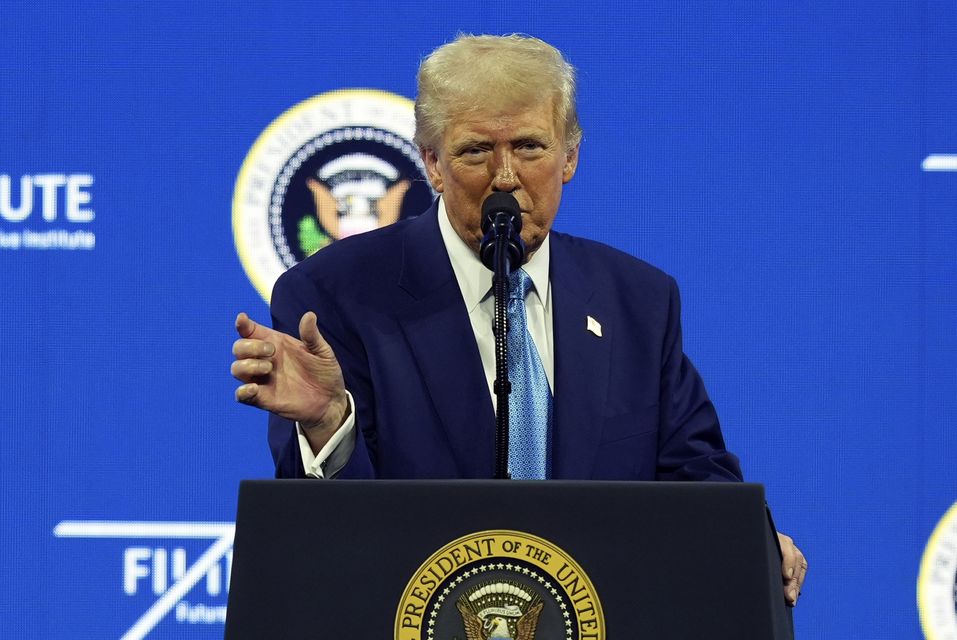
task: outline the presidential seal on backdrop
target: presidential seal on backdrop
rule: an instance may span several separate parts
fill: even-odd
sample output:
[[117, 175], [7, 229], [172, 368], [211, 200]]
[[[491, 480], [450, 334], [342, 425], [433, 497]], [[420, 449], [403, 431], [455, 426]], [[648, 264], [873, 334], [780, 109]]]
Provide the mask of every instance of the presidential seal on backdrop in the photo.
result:
[[288, 268], [339, 239], [380, 227], [427, 209], [434, 195], [425, 177], [425, 169], [413, 139], [415, 125], [413, 103], [406, 98], [382, 91], [350, 89], [324, 93], [291, 107], [267, 127], [252, 146], [239, 171], [233, 198], [233, 234], [239, 258], [251, 282], [268, 303], [275, 280]]
[[946, 513], [937, 525], [930, 538], [922, 558], [918, 582], [918, 604], [923, 632], [928, 640], [957, 640], [957, 502]]
[[603, 640], [605, 636], [604, 616], [596, 591], [583, 569], [564, 551], [549, 541], [524, 532], [509, 530], [491, 530], [473, 533], [454, 540], [436, 552], [422, 564], [409, 582], [400, 600], [395, 621], [394, 640]]

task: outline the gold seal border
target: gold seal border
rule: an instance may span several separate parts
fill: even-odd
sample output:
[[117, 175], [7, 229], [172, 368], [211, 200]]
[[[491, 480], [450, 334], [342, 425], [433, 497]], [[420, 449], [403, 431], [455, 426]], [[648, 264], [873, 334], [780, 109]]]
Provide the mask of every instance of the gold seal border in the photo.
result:
[[[420, 566], [406, 586], [397, 608], [394, 630], [394, 640], [422, 640], [426, 637], [425, 605], [422, 605], [421, 623], [417, 629], [402, 626], [404, 617], [408, 615], [407, 607], [422, 602], [428, 603], [449, 576], [468, 566], [494, 559], [503, 560], [515, 559], [529, 563], [539, 568], [554, 580], [557, 587], [564, 591], [578, 620], [577, 636], [594, 640], [605, 640], [604, 614], [596, 590], [584, 570], [567, 552], [548, 540], [525, 532], [503, 529], [497, 529], [471, 533], [451, 541], [433, 554]], [[576, 601], [558, 575], [562, 562], [568, 567], [584, 586], [584, 591], [594, 608], [595, 627], [585, 636], [581, 635], [581, 620], [576, 606]], [[487, 554], [457, 562], [454, 556], [456, 551], [461, 552], [469, 544], [488, 549]], [[430, 570], [435, 568], [443, 558], [456, 562], [455, 566], [437, 581]], [[414, 593], [426, 576], [436, 584], [423, 598]], [[529, 555], [528, 546], [551, 554], [546, 562], [543, 554]], [[504, 551], [505, 543], [511, 543], [513, 552]], [[490, 539], [494, 542], [495, 548], [485, 542]], [[579, 603], [585, 600], [577, 591]]]
[[[945, 513], [933, 530], [922, 556], [917, 584], [917, 597], [920, 622], [924, 634], [928, 640], [944, 640], [943, 636], [939, 635], [938, 630], [932, 627], [930, 618], [932, 605], [931, 600], [933, 596], [930, 581], [936, 554], [944, 543], [945, 536], [949, 534], [952, 529], [957, 531], [957, 502], [955, 502]], [[957, 542], [957, 536], [951, 538], [950, 543]], [[951, 630], [945, 630], [949, 638]]]
[[243, 209], [241, 199], [254, 166], [264, 149], [283, 127], [292, 121], [296, 116], [326, 102], [342, 101], [354, 98], [371, 98], [397, 104], [409, 110], [410, 114], [414, 112], [414, 102], [406, 97], [379, 89], [363, 88], [343, 88], [328, 91], [308, 98], [292, 106], [278, 116], [262, 131], [248, 151], [240, 167], [234, 187], [232, 203], [232, 226], [234, 245], [242, 266], [251, 283], [267, 304], [270, 302], [273, 281], [263, 275], [251, 257], [252, 250], [241, 225]]

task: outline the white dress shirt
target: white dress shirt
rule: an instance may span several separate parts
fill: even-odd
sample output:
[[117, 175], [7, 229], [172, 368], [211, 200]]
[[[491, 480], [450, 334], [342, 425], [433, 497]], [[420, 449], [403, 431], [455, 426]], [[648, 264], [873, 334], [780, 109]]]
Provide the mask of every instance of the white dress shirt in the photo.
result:
[[[493, 329], [494, 315], [494, 298], [492, 294], [492, 272], [483, 265], [478, 257], [453, 229], [444, 205], [444, 200], [440, 198], [438, 206], [439, 229], [468, 312], [483, 366], [493, 409], [497, 406], [493, 388], [495, 373], [495, 350]], [[550, 387], [554, 394], [554, 357], [552, 321], [552, 304], [549, 279], [550, 243], [547, 236], [541, 247], [523, 267], [535, 286], [525, 299], [528, 330], [539, 353]], [[300, 426], [296, 425], [304, 470], [307, 476], [317, 478], [334, 477], [347, 463], [354, 449], [356, 436], [355, 423], [355, 408], [352, 396], [347, 392], [351, 415], [318, 454], [314, 454]]]

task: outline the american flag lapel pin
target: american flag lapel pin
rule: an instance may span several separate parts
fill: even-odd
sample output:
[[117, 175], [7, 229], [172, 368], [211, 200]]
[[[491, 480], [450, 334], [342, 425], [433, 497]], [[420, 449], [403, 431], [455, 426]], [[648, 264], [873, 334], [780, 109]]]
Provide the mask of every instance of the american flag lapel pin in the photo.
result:
[[600, 323], [596, 319], [589, 315], [586, 318], [586, 330], [592, 333], [598, 337], [602, 337], [602, 328]]

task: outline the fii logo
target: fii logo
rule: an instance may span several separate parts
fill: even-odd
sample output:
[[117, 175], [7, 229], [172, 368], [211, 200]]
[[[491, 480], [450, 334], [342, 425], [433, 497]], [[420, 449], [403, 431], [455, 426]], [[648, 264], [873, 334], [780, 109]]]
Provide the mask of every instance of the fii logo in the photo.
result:
[[0, 249], [84, 249], [89, 250], [95, 248], [95, 236], [93, 232], [76, 226], [90, 224], [96, 216], [92, 206], [92, 188], [95, 178], [89, 174], [73, 174], [45, 173], [43, 174], [14, 176], [0, 173]]
[[[126, 595], [133, 596], [140, 592], [142, 587], [147, 586], [154, 595], [160, 596], [168, 590], [171, 584], [179, 583], [185, 576], [187, 569], [187, 550], [182, 547], [169, 548], [165, 547], [129, 546], [125, 548], [123, 558], [123, 588]], [[231, 550], [224, 555], [223, 562], [211, 565], [206, 573], [204, 581], [207, 595], [220, 596], [227, 588], [227, 579], [230, 574], [232, 555]]]
[[[196, 587], [212, 598], [227, 594], [232, 562], [232, 547], [235, 528], [233, 523], [187, 522], [91, 521], [62, 521], [54, 529], [54, 535], [60, 538], [109, 539], [130, 541], [122, 553], [122, 593], [130, 597], [148, 596], [156, 599], [122, 636], [122, 640], [138, 640], [144, 638], [170, 613], [177, 623], [193, 624], [221, 624], [225, 622], [226, 608], [225, 604], [190, 603], [183, 598]], [[211, 545], [197, 555], [187, 551], [186, 541], [211, 540]]]

